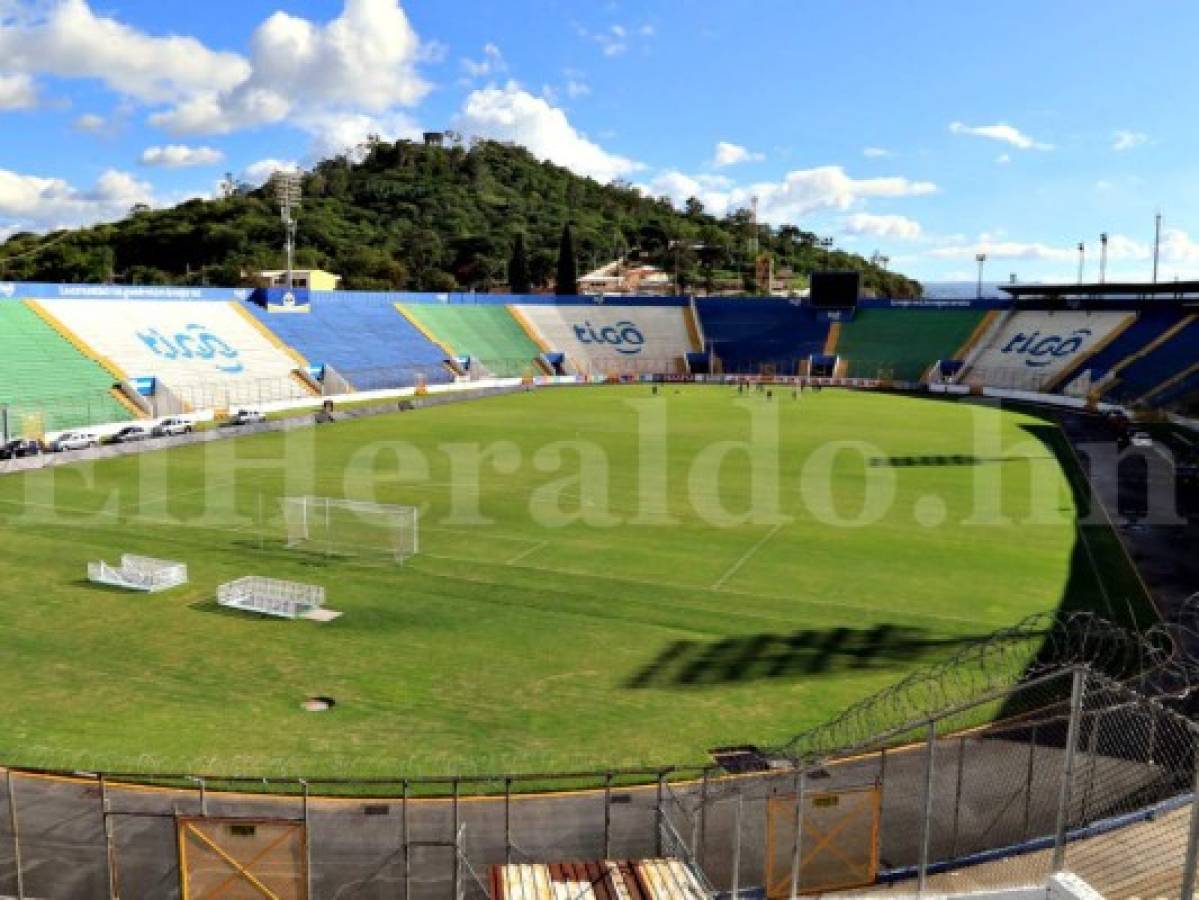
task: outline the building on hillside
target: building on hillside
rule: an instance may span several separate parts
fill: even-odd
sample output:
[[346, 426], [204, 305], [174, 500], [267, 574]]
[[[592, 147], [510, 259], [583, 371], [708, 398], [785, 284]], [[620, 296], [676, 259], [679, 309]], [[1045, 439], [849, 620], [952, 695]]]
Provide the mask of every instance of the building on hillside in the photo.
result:
[[623, 260], [615, 260], [579, 278], [578, 285], [580, 293], [587, 294], [620, 295], [665, 295], [674, 293], [673, 277], [659, 267], [643, 264], [628, 264]]
[[[337, 290], [342, 280], [341, 276], [318, 269], [307, 270], [297, 269], [292, 272], [292, 286], [296, 288], [306, 288], [310, 290], [326, 291]], [[262, 278], [266, 280], [271, 287], [287, 287], [287, 270], [268, 270], [260, 273]]]

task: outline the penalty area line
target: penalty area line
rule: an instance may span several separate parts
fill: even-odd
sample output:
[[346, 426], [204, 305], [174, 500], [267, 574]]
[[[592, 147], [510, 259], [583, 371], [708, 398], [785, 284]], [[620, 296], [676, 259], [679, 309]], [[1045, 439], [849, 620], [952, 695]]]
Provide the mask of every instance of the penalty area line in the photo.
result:
[[784, 523], [779, 523], [753, 545], [737, 560], [725, 572], [712, 586], [711, 590], [721, 590], [726, 583], [768, 542], [782, 529]]

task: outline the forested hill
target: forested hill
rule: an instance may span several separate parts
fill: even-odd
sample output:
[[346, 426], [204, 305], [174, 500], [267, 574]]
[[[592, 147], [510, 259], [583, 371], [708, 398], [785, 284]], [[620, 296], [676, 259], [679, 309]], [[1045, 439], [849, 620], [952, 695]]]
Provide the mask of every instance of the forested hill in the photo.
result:
[[[341, 157], [322, 162], [304, 176], [296, 266], [322, 268], [344, 275], [344, 287], [356, 289], [487, 290], [507, 285], [515, 243], [523, 241], [528, 279], [533, 290], [552, 289], [564, 227], [569, 223], [580, 273], [624, 253], [674, 272], [678, 266], [689, 289], [761, 291], [756, 276], [767, 268], [762, 254], [770, 254], [774, 271], [796, 289], [806, 285], [806, 274], [827, 264], [817, 236], [794, 226], [760, 228], [755, 252], [749, 213], [742, 211], [720, 218], [707, 214], [696, 200], [681, 212], [665, 199], [649, 199], [627, 184], [603, 185], [536, 158], [522, 148], [494, 142], [443, 146], [403, 142], [372, 142], [360, 163]], [[135, 209], [122, 221], [48, 235], [16, 234], [0, 247], [0, 280], [249, 285], [261, 269], [282, 268], [282, 224], [270, 187], [255, 189], [229, 181], [222, 199], [189, 201], [170, 209]], [[855, 255], [833, 249], [827, 261], [831, 267], [861, 269], [868, 292], [899, 297], [920, 296], [920, 285]]]

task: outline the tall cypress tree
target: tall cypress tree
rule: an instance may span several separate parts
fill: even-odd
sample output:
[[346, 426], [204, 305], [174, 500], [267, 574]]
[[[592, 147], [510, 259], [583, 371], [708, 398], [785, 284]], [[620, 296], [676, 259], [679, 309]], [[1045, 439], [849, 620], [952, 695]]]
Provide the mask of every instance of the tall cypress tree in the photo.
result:
[[572, 231], [570, 225], [566, 224], [561, 235], [557, 267], [555, 292], [559, 295], [578, 295], [577, 268]]
[[515, 236], [511, 255], [508, 266], [508, 281], [510, 291], [515, 294], [528, 294], [532, 292], [531, 277], [523, 233], [518, 232]]

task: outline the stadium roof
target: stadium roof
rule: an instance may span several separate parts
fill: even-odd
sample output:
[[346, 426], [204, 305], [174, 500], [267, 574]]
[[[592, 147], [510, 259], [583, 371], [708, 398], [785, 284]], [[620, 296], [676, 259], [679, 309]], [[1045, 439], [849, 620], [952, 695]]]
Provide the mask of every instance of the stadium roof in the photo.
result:
[[1120, 282], [1053, 284], [1015, 284], [999, 286], [1001, 290], [1017, 300], [1054, 298], [1103, 299], [1153, 298], [1170, 299], [1199, 299], [1199, 281], [1171, 281], [1154, 283], [1144, 282]]

